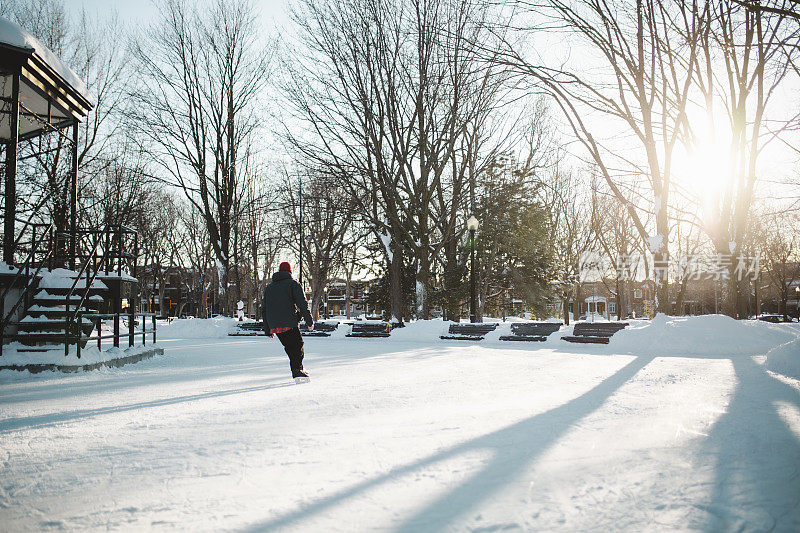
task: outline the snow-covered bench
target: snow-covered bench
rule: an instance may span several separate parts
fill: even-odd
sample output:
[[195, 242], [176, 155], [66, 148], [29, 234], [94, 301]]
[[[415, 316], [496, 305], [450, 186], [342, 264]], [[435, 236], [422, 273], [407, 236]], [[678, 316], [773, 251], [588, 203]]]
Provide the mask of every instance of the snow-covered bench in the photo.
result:
[[563, 324], [560, 322], [521, 322], [511, 324], [511, 329], [512, 335], [504, 335], [499, 338], [503, 341], [535, 341], [542, 342], [546, 340], [548, 336], [560, 329]]
[[628, 326], [628, 322], [600, 322], [594, 323], [580, 322], [575, 324], [572, 336], [563, 336], [562, 340], [575, 343], [587, 343], [608, 344], [612, 336], [618, 331]]
[[263, 321], [259, 321], [257, 322], [244, 322], [238, 323], [234, 329], [227, 334], [230, 336], [252, 336], [265, 335]]
[[302, 336], [317, 337], [329, 337], [333, 331], [335, 331], [338, 327], [339, 323], [335, 321], [328, 322], [324, 321], [315, 322], [313, 331], [308, 331], [308, 328], [305, 323], [300, 324], [299, 328]]
[[351, 329], [350, 333], [346, 334], [346, 337], [362, 337], [366, 338], [381, 337], [389, 337], [390, 335], [391, 326], [386, 322], [354, 322]]
[[486, 334], [496, 329], [497, 324], [493, 323], [486, 324], [482, 323], [468, 323], [464, 324], [450, 324], [447, 335], [441, 335], [439, 339], [454, 340], [482, 340]]

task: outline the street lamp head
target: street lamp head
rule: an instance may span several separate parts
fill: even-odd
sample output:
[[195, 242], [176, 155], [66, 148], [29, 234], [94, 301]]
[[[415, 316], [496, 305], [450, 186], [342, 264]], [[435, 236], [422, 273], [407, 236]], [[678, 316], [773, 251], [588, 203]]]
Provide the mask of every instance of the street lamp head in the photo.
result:
[[472, 231], [476, 231], [478, 229], [479, 223], [478, 219], [473, 215], [467, 220], [467, 226], [468, 230]]

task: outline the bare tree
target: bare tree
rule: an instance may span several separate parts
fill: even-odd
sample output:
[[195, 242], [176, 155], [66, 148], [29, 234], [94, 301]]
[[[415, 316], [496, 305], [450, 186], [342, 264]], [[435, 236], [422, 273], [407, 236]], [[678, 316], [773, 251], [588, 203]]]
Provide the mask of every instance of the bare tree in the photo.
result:
[[311, 169], [300, 170], [304, 175], [302, 192], [303, 212], [302, 225], [300, 220], [299, 203], [300, 199], [291, 181], [284, 186], [286, 214], [286, 224], [294, 227], [298, 235], [302, 233], [302, 239], [292, 239], [290, 243], [304, 259], [304, 269], [309, 275], [312, 295], [311, 310], [313, 317], [317, 319], [325, 290], [334, 272], [343, 266], [344, 250], [348, 244], [345, 239], [356, 215], [352, 199], [342, 188], [339, 180], [333, 180], [324, 174], [315, 174]]
[[786, 215], [778, 215], [772, 214], [762, 218], [759, 246], [763, 261], [763, 270], [766, 274], [766, 279], [777, 296], [778, 304], [778, 312], [788, 318], [788, 299], [799, 299], [792, 287], [800, 278], [800, 219], [796, 214]]
[[258, 20], [251, 3], [246, 0], [214, 0], [190, 7], [180, 0], [164, 0], [158, 4], [161, 20], [132, 42], [131, 51], [138, 82], [130, 93], [129, 117], [144, 147], [163, 173], [165, 182], [180, 188], [191, 205], [200, 213], [209, 235], [218, 271], [223, 300], [230, 310], [228, 290], [231, 276], [235, 214], [241, 209], [248, 175], [248, 151], [255, 143], [255, 136], [261, 125], [256, 110], [269, 75], [269, 51], [261, 42]]
[[[693, 86], [693, 73], [697, 65], [699, 33], [704, 29], [700, 22], [707, 10], [697, 4], [661, 2], [657, 0], [639, 0], [627, 6], [600, 0], [580, 2], [549, 0], [544, 2], [518, 2], [522, 7], [545, 19], [550, 30], [563, 30], [597, 53], [599, 64], [593, 69], [541, 65], [523, 54], [519, 48], [510, 44], [496, 60], [515, 69], [540, 90], [552, 96], [564, 115], [570, 128], [619, 202], [624, 206], [640, 238], [654, 256], [659, 310], [666, 311], [669, 306], [667, 273], [669, 230], [668, 209], [672, 183], [673, 158]], [[637, 179], [649, 184], [649, 207], [628, 194], [628, 185]], [[610, 139], [603, 136], [610, 126], [623, 134], [613, 136], [614, 146], [609, 146]], [[644, 222], [643, 211], [654, 213], [654, 228], [649, 228]], [[622, 148], [619, 143], [621, 138], [630, 139], [630, 145]]]
[[[582, 256], [593, 248], [592, 227], [594, 203], [585, 194], [585, 187], [576, 175], [556, 168], [549, 182], [545, 183], [543, 194], [546, 210], [550, 218], [548, 225], [551, 231], [548, 241], [551, 247], [550, 254], [553, 258], [552, 271], [552, 282], [554, 291], [562, 304], [562, 313], [565, 324], [569, 324], [569, 301], [573, 294], [577, 295], [580, 282], [580, 269]], [[574, 308], [574, 317], [577, 321], [579, 311], [576, 300]]]
[[[800, 26], [786, 19], [786, 13], [765, 10], [760, 13], [743, 7], [740, 2], [722, 1], [712, 3], [707, 14], [707, 29], [701, 35], [698, 59], [694, 71], [712, 138], [729, 144], [731, 165], [719, 191], [714, 191], [714, 197], [704, 199], [707, 211], [705, 228], [718, 253], [735, 258], [743, 254], [751, 220], [750, 213], [759, 176], [759, 158], [765, 146], [789, 127], [797, 124], [798, 115], [794, 109], [787, 114], [777, 95], [779, 86], [790, 71], [796, 71], [795, 63], [800, 50], [797, 46]], [[729, 290], [724, 312], [733, 316], [747, 317], [748, 285], [734, 275], [737, 260], [730, 262]], [[684, 128], [688, 144], [696, 150], [704, 148], [702, 136], [697, 135], [692, 124], [687, 121]], [[779, 7], [794, 7], [783, 1]]]
[[627, 316], [632, 311], [628, 296], [630, 282], [635, 279], [638, 269], [637, 245], [639, 237], [627, 211], [607, 188], [597, 181], [592, 180], [592, 214], [593, 220], [590, 234], [594, 237], [597, 249], [602, 252], [608, 262], [614, 266], [614, 286], [611, 290], [616, 296], [616, 314], [621, 319]]
[[358, 212], [382, 247], [390, 276], [392, 319], [402, 323], [404, 295], [402, 289], [403, 270], [408, 264], [416, 267], [417, 315], [427, 317], [430, 311], [430, 300], [426, 295], [433, 282], [435, 259], [447, 247], [451, 261], [463, 228], [463, 212], [468, 180], [474, 180], [485, 137], [486, 118], [496, 105], [500, 85], [493, 69], [480, 68], [469, 43], [483, 36], [489, 38], [480, 9], [466, 0], [397, 2], [373, 0], [349, 0], [342, 2], [307, 0], [296, 17], [303, 34], [302, 57], [293, 58], [285, 90], [294, 114], [306, 127], [307, 135], [287, 134], [293, 147], [317, 165], [342, 178], [347, 191], [358, 200]]

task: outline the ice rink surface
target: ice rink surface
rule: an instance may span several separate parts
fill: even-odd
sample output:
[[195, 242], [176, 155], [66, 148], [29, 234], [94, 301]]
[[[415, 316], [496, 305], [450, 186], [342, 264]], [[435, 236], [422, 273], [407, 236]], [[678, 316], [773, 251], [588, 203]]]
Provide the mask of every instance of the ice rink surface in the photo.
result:
[[438, 340], [442, 322], [413, 324], [388, 339], [307, 338], [305, 363], [313, 381], [295, 386], [279, 342], [261, 337], [225, 337], [225, 329], [197, 320], [162, 330], [164, 355], [129, 366], [75, 374], [0, 372], [0, 527], [3, 531], [179, 529], [213, 531], [420, 531], [607, 530], [800, 531], [800, 382], [787, 373], [774, 373], [763, 364], [771, 345], [779, 347], [783, 359], [800, 358], [796, 325], [759, 325], [750, 329], [723, 321], [706, 337], [708, 323], [649, 323], [650, 333], [632, 329], [606, 347], [573, 345], [554, 338], [545, 343], [503, 343], [492, 338], [476, 343]]

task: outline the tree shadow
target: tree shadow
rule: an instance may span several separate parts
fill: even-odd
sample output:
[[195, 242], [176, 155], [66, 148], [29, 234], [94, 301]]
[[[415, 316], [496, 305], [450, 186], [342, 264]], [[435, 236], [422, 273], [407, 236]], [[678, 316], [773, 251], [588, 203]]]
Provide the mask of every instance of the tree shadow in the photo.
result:
[[580, 420], [588, 416], [653, 359], [648, 357], [637, 357], [587, 392], [563, 405], [521, 421], [505, 428], [470, 440], [406, 465], [395, 468], [388, 472], [264, 522], [250, 525], [243, 531], [267, 531], [278, 530], [324, 512], [382, 484], [467, 452], [489, 450], [493, 452], [492, 459], [476, 473], [458, 486], [428, 504], [398, 527], [400, 531], [441, 530], [519, 477], [529, 465]]
[[796, 389], [769, 375], [764, 368], [749, 357], [737, 357], [731, 359], [738, 382], [727, 410], [712, 427], [708, 439], [704, 440], [700, 459], [709, 458], [709, 467], [713, 469], [714, 480], [708, 505], [697, 506], [709, 514], [705, 524], [696, 524], [695, 527], [708, 531], [800, 531], [800, 440], [778, 413], [778, 401], [794, 409], [800, 407], [800, 396]]
[[110, 407], [53, 413], [29, 417], [9, 418], [0, 421], [0, 432], [14, 430], [40, 428], [59, 424], [70, 421], [84, 419], [102, 415], [132, 411], [139, 409], [164, 406], [206, 399], [286, 387], [294, 387], [295, 383], [282, 382], [271, 384], [233, 389], [181, 396], [150, 401]]

